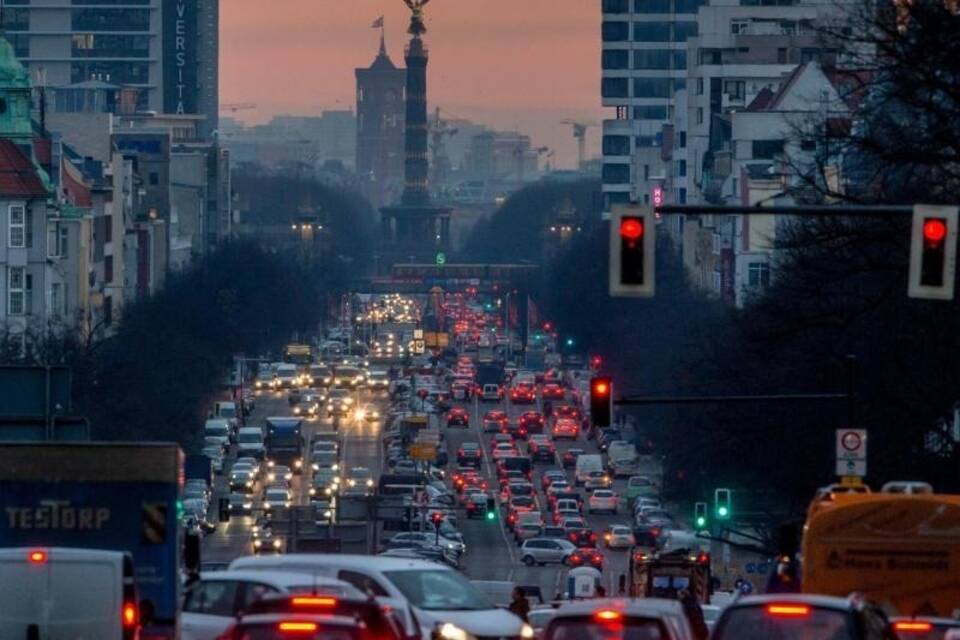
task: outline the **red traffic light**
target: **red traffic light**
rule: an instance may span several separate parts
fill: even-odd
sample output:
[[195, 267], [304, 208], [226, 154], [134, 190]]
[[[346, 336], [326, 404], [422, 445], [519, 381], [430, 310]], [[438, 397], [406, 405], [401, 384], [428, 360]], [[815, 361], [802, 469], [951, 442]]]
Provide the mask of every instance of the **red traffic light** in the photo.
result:
[[434, 512], [431, 516], [431, 518], [432, 522], [436, 525], [438, 525], [443, 521], [444, 517], [442, 513], [438, 512]]
[[593, 392], [595, 396], [605, 396], [609, 395], [610, 389], [610, 385], [606, 380], [602, 379], [594, 380], [593, 387]]
[[627, 240], [634, 241], [638, 240], [643, 236], [644, 228], [642, 219], [635, 217], [624, 217], [621, 222], [620, 229], [620, 233], [623, 238]]
[[947, 225], [945, 220], [941, 218], [929, 218], [924, 221], [922, 229], [924, 239], [930, 243], [939, 243], [943, 241], [947, 234]]

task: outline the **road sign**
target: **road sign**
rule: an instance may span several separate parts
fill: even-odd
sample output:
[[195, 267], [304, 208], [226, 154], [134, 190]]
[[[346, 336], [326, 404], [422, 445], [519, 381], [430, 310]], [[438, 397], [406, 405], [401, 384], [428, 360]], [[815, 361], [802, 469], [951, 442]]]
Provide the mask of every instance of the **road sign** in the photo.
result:
[[842, 476], [865, 476], [867, 468], [867, 431], [862, 429], [838, 429], [836, 433], [836, 474]]
[[444, 252], [437, 252], [435, 260], [437, 265], [444, 265], [446, 262], [446, 256]]
[[424, 339], [424, 333], [423, 329], [414, 329], [413, 336], [415, 340], [420, 340]]
[[420, 355], [425, 352], [425, 343], [423, 339], [414, 339], [414, 345], [413, 350], [415, 354]]
[[422, 461], [430, 461], [436, 459], [436, 445], [428, 443], [414, 443], [409, 446], [409, 454], [412, 459]]

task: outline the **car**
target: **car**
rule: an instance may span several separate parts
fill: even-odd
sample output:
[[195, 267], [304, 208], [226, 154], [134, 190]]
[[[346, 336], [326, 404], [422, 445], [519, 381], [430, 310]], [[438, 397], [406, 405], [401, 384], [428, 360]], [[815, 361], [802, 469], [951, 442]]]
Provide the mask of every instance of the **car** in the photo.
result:
[[486, 412], [483, 417], [484, 420], [493, 420], [502, 422], [508, 419], [507, 413], [505, 411], [497, 409], [493, 409]]
[[481, 400], [486, 401], [499, 401], [503, 399], [504, 393], [503, 389], [499, 384], [483, 384], [480, 395]]
[[543, 525], [533, 522], [521, 523], [523, 522], [518, 522], [514, 528], [514, 537], [518, 544], [522, 544], [523, 540], [538, 537], [541, 535]]
[[255, 489], [257, 481], [255, 473], [252, 469], [248, 470], [243, 469], [239, 470], [235, 469], [231, 471], [229, 478], [229, 486], [231, 491], [246, 493], [253, 493]]
[[890, 624], [897, 637], [901, 640], [946, 640], [947, 633], [952, 631], [952, 636], [960, 636], [960, 619], [917, 616], [912, 617], [902, 616], [894, 616], [889, 619]]
[[580, 455], [585, 453], [585, 450], [580, 448], [571, 448], [564, 452], [562, 459], [562, 465], [564, 469], [575, 468], [577, 459]]
[[338, 492], [339, 479], [338, 474], [338, 464], [322, 466], [314, 472], [309, 491], [310, 498], [322, 498], [332, 496]]
[[557, 479], [552, 482], [546, 491], [547, 498], [550, 499], [561, 492], [569, 491], [572, 489], [570, 483], [565, 479]]
[[531, 383], [518, 383], [512, 388], [510, 394], [510, 400], [515, 404], [533, 404], [536, 400], [535, 386]]
[[476, 467], [480, 467], [483, 457], [483, 451], [479, 443], [473, 442], [463, 442], [457, 452], [457, 465], [472, 465]]
[[272, 390], [275, 386], [275, 380], [272, 371], [265, 369], [258, 372], [254, 382], [255, 389], [260, 390]]
[[404, 532], [396, 534], [386, 542], [384, 550], [407, 548], [427, 547], [428, 548], [438, 546], [455, 556], [459, 555], [463, 549], [462, 543], [447, 539], [443, 535], [438, 536], [434, 533], [426, 532]]
[[630, 476], [627, 482], [625, 495], [628, 502], [633, 503], [637, 498], [644, 497], [654, 497], [659, 494], [659, 490], [649, 477], [641, 475]]
[[537, 510], [538, 506], [535, 496], [526, 496], [518, 495], [516, 496], [510, 496], [506, 502], [506, 507], [508, 511], [519, 513]]
[[294, 416], [312, 418], [316, 417], [320, 409], [320, 405], [316, 399], [302, 399], [293, 405], [292, 412]]
[[556, 459], [556, 450], [554, 445], [547, 437], [542, 435], [532, 435], [528, 441], [528, 447], [531, 459], [535, 462], [539, 462], [554, 463]]
[[354, 402], [353, 394], [349, 389], [339, 388], [330, 389], [327, 399], [326, 410], [327, 418], [338, 417], [344, 417], [348, 415]]
[[263, 508], [270, 512], [276, 512], [290, 507], [292, 503], [292, 495], [289, 489], [284, 486], [272, 486], [267, 488], [264, 494], [263, 504]]
[[769, 594], [743, 597], [727, 606], [718, 619], [711, 638], [715, 640], [758, 640], [762, 638], [841, 638], [848, 640], [888, 639], [897, 637], [882, 611], [862, 598], [846, 598], [818, 595], [796, 594]]
[[599, 570], [603, 570], [604, 560], [603, 554], [594, 548], [579, 547], [568, 557], [568, 563], [571, 567], [590, 566]]
[[560, 418], [555, 420], [551, 430], [552, 437], [558, 439], [560, 438], [575, 439], [579, 438], [580, 432], [580, 427], [579, 422], [571, 418]]
[[558, 525], [568, 518], [575, 518], [581, 516], [580, 510], [576, 505], [575, 501], [567, 500], [559, 501], [567, 504], [557, 505], [552, 511], [554, 524]]
[[601, 452], [606, 452], [609, 446], [612, 442], [624, 440], [622, 434], [618, 429], [610, 428], [602, 429], [597, 439], [598, 448], [599, 448]]
[[[251, 603], [237, 623], [239, 627], [253, 618], [259, 619], [269, 614], [285, 615], [299, 621], [308, 621], [326, 624], [328, 620], [340, 617], [354, 620], [357, 624], [360, 638], [376, 638], [380, 640], [399, 640], [403, 637], [402, 624], [393, 609], [382, 607], [365, 595], [331, 597], [319, 594], [284, 594], [268, 593]], [[314, 628], [307, 625], [308, 637], [341, 637], [332, 631], [318, 629], [314, 635]], [[244, 631], [233, 635], [228, 631], [224, 640], [237, 640], [258, 636], [258, 634]]]
[[578, 407], [571, 405], [559, 405], [553, 408], [553, 414], [557, 419], [564, 418], [570, 418], [576, 420], [579, 424], [582, 420], [583, 416], [581, 411]]
[[401, 459], [396, 462], [393, 468], [393, 473], [400, 474], [415, 474], [419, 473], [418, 465], [416, 461], [404, 458], [406, 459]]
[[506, 487], [506, 492], [509, 498], [520, 496], [536, 498], [536, 492], [534, 486], [529, 482], [525, 480], [511, 480]]
[[463, 401], [469, 400], [471, 395], [472, 385], [461, 381], [452, 383], [451, 388], [451, 395], [454, 400]]
[[569, 542], [568, 538], [563, 527], [554, 525], [547, 525], [542, 528], [541, 537], [555, 539], [560, 539]]
[[507, 457], [513, 457], [519, 454], [517, 447], [511, 443], [502, 443], [497, 444], [492, 450], [491, 455], [494, 460]]
[[565, 397], [565, 391], [560, 384], [553, 382], [546, 382], [541, 389], [541, 394], [543, 399], [558, 400], [563, 400]]
[[604, 545], [610, 549], [629, 549], [635, 544], [635, 540], [632, 529], [625, 525], [609, 525], [603, 534]]
[[581, 518], [567, 518], [560, 523], [564, 528], [567, 534], [568, 539], [579, 547], [592, 547], [596, 546], [597, 540], [597, 534], [593, 532]]
[[637, 514], [635, 523], [665, 527], [670, 525], [674, 522], [672, 516], [664, 510], [660, 509], [655, 509], [642, 513]]
[[500, 443], [505, 443], [514, 444], [515, 442], [514, 438], [510, 434], [502, 433], [498, 433], [491, 437], [491, 449]]
[[545, 491], [550, 487], [553, 482], [558, 481], [566, 481], [567, 479], [565, 472], [558, 469], [544, 470], [541, 475], [541, 488]]
[[615, 515], [618, 510], [619, 496], [614, 492], [607, 489], [597, 489], [588, 497], [588, 513], [607, 512]]
[[[578, 638], [656, 638], [660, 640], [690, 640], [696, 637], [679, 601], [655, 598], [628, 599], [620, 598], [592, 598], [561, 604], [547, 625], [542, 636], [543, 640], [554, 640]], [[614, 635], [608, 633], [612, 630]]]
[[229, 494], [228, 499], [228, 506], [229, 510], [232, 515], [240, 515], [249, 514], [253, 508], [253, 498], [249, 495], [244, 493], [234, 492]]
[[473, 489], [465, 495], [463, 502], [466, 512], [467, 518], [482, 517], [487, 512], [489, 503], [491, 496], [486, 492]]
[[375, 483], [372, 472], [366, 467], [356, 466], [358, 467], [352, 467], [347, 475], [342, 488], [342, 494], [347, 495], [372, 495], [375, 485]]
[[282, 484], [289, 488], [293, 475], [292, 471], [287, 465], [275, 465], [268, 469], [266, 477], [267, 484], [272, 485]]
[[606, 489], [612, 486], [612, 480], [606, 472], [601, 470], [596, 470], [587, 472], [583, 485], [586, 490], [591, 491], [599, 489]]
[[465, 428], [469, 427], [469, 415], [466, 409], [460, 407], [456, 407], [451, 409], [447, 412], [445, 420], [447, 427], [461, 427]]
[[569, 558], [577, 549], [572, 543], [563, 539], [541, 537], [525, 539], [520, 548], [520, 557], [522, 562], [528, 566], [543, 565], [550, 563], [567, 564]]
[[535, 411], [528, 411], [521, 414], [518, 420], [518, 426], [521, 431], [525, 431], [529, 434], [540, 434], [544, 432], [545, 419], [542, 413]]

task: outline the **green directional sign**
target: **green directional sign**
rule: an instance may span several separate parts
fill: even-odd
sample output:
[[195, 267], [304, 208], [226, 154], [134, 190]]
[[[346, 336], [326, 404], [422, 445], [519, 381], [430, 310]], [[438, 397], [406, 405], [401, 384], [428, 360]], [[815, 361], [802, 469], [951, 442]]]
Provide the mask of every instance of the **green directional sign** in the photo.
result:
[[438, 252], [435, 259], [437, 265], [444, 265], [446, 262], [446, 256], [444, 252]]

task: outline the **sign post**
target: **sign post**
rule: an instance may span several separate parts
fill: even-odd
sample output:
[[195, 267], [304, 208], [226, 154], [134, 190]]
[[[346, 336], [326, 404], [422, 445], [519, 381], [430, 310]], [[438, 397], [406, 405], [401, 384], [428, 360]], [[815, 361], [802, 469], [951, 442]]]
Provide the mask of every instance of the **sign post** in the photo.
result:
[[842, 477], [864, 477], [867, 472], [867, 429], [837, 429], [836, 434], [836, 474]]

